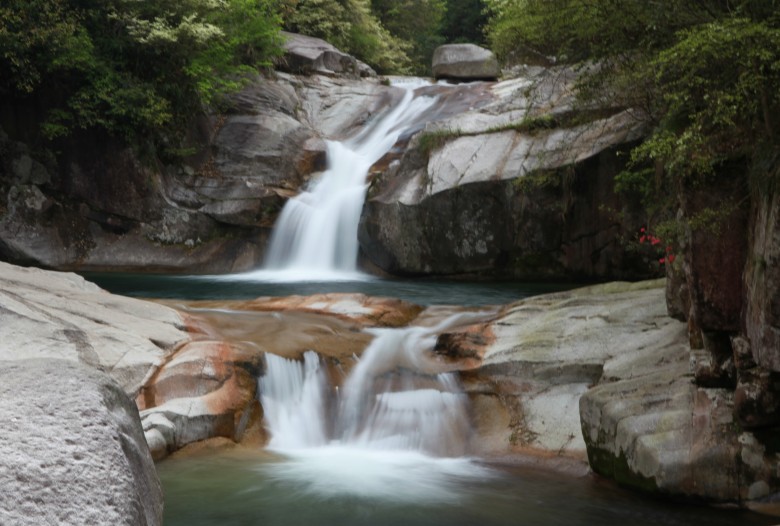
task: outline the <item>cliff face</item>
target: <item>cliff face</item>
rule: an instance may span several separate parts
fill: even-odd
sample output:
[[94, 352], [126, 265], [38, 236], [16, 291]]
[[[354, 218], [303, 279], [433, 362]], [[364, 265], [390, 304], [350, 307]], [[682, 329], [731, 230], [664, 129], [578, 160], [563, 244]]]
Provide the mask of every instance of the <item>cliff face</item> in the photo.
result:
[[351, 133], [365, 119], [387, 105], [399, 91], [375, 81], [321, 76], [299, 77], [278, 73], [272, 78], [256, 78], [231, 99], [230, 110], [224, 115], [198, 118], [188, 133], [196, 153], [177, 165], [165, 165], [152, 155], [144, 156], [108, 138], [84, 133], [54, 156], [31, 150], [24, 142], [25, 132], [17, 126], [7, 125], [8, 132], [0, 132], [0, 187], [7, 198], [0, 206], [0, 259], [61, 269], [232, 273], [260, 265], [270, 229], [283, 203], [325, 165], [325, 138]]
[[[9, 119], [10, 109], [0, 111], [7, 133], [0, 132], [0, 185], [7, 195], [0, 207], [0, 259], [60, 269], [225, 273], [251, 269], [261, 264], [271, 227], [285, 202], [326, 167], [325, 140], [350, 137], [399, 99], [403, 91], [372, 78], [314, 68], [309, 76], [279, 73], [267, 78], [257, 77], [232, 98], [225, 114], [199, 117], [187, 134], [195, 153], [177, 165], [165, 165], [153, 155], [141, 155], [108, 138], [84, 133], [56, 155], [47, 157], [25, 146], [26, 128], [13, 123], [34, 117], [23, 111]], [[642, 136], [643, 126], [624, 111], [574, 111], [573, 71], [533, 68], [518, 78], [498, 83], [476, 83], [458, 87], [428, 86], [419, 95], [439, 97], [435, 106], [419, 117], [418, 129], [406, 136], [373, 170], [369, 200], [364, 209], [359, 237], [364, 258], [385, 273], [412, 275], [426, 274], [559, 279], [635, 279], [657, 275], [659, 265], [628, 249], [626, 242], [642, 227], [642, 209], [615, 194], [613, 178], [623, 167], [622, 151]]]
[[[778, 257], [780, 253], [780, 205], [776, 191], [751, 192], [747, 189], [744, 177], [733, 177], [726, 173], [709, 184], [681, 190], [679, 218], [691, 225], [684, 234], [680, 247], [683, 258], [668, 267], [667, 303], [671, 314], [687, 321], [691, 353], [691, 365], [695, 385], [717, 395], [723, 413], [733, 420], [735, 429], [742, 433], [740, 443], [755, 450], [750, 454], [741, 454], [741, 473], [750, 472], [754, 483], [743, 489], [743, 498], [766, 497], [780, 482], [775, 468], [780, 426], [780, 320], [780, 274]], [[703, 210], [715, 211], [714, 218], [705, 226], [697, 225], [695, 220]]]
[[[626, 148], [643, 135], [643, 124], [628, 112], [617, 110], [600, 111], [575, 109], [573, 96], [575, 73], [564, 69], [550, 70], [529, 68], [521, 77], [493, 84], [459, 89], [457, 97], [470, 100], [461, 111], [445, 113], [430, 121], [422, 132], [413, 138], [403, 154], [375, 177], [363, 212], [359, 237], [364, 254], [376, 265], [392, 274], [484, 275], [528, 279], [633, 279], [652, 276], [657, 267], [630, 250], [626, 241], [638, 232], [644, 219], [640, 207], [618, 196], [614, 190], [614, 177], [624, 168]], [[444, 93], [438, 105], [451, 109], [454, 95]]]

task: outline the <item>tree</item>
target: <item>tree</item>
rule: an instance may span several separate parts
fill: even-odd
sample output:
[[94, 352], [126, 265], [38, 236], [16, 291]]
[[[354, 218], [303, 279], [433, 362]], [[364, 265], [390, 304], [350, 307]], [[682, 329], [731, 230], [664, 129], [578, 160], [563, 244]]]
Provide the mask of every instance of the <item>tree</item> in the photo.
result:
[[619, 106], [641, 108], [654, 127], [650, 138], [633, 153], [636, 164], [645, 161], [663, 167], [663, 173], [671, 182], [712, 174], [728, 159], [744, 158], [752, 165], [767, 158], [776, 157], [779, 148], [780, 82], [780, 14], [772, 0], [661, 0], [654, 2], [610, 0], [490, 0], [489, 38], [495, 50], [506, 60], [523, 60], [531, 56], [586, 66], [589, 72], [583, 76], [581, 95], [587, 99], [601, 98]]
[[248, 69], [264, 65], [279, 51], [278, 41], [279, 19], [270, 0], [11, 0], [0, 7], [0, 93], [12, 100], [34, 99], [46, 111], [41, 134], [48, 139], [70, 135], [75, 129], [102, 129], [133, 144], [150, 140], [171, 143], [171, 138], [183, 132], [183, 124], [207, 104], [214, 102], [220, 93], [240, 86], [239, 76]]
[[284, 26], [287, 30], [324, 39], [345, 52], [350, 53], [372, 66], [380, 73], [406, 73], [410, 70], [411, 64], [408, 54], [411, 44], [391, 34], [381, 23], [371, 10], [370, 0], [280, 0]]
[[434, 49], [445, 42], [440, 33], [442, 21], [446, 11], [446, 5], [445, 0], [372, 0], [371, 4], [373, 10], [384, 27], [395, 36], [411, 44], [409, 54], [412, 64], [411, 68], [413, 73], [422, 75], [429, 74]]
[[482, 45], [486, 44], [484, 30], [488, 20], [487, 6], [483, 0], [446, 0], [446, 13], [442, 25], [441, 33], [445, 41], [449, 43], [471, 43]]

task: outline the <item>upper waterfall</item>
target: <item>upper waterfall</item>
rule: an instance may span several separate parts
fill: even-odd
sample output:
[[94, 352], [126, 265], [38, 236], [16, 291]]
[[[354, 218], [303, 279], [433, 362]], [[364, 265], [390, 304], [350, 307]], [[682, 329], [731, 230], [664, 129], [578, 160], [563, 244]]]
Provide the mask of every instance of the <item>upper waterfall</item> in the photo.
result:
[[358, 250], [357, 231], [367, 187], [366, 180], [369, 168], [387, 153], [398, 140], [437, 99], [429, 96], [416, 96], [412, 86], [406, 85], [403, 100], [380, 116], [358, 135], [344, 142], [327, 141], [328, 168], [304, 191], [286, 203], [274, 228], [263, 275], [271, 279], [310, 280], [353, 279], [363, 277], [356, 269]]

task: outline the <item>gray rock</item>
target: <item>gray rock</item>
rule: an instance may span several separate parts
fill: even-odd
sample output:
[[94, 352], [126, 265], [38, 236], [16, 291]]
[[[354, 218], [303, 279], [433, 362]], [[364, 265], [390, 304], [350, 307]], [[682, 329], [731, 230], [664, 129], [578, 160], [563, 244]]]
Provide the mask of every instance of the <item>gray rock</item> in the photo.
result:
[[285, 40], [283, 45], [285, 53], [284, 59], [279, 65], [284, 69], [293, 73], [307, 74], [342, 75], [356, 77], [376, 76], [375, 72], [369, 66], [349, 55], [340, 51], [332, 45], [322, 39], [286, 32], [281, 32]]
[[0, 363], [12, 363], [19, 360], [36, 358], [79, 362], [108, 373], [118, 382], [129, 396], [134, 397], [175, 347], [190, 338], [184, 330], [184, 320], [177, 312], [167, 307], [131, 298], [111, 295], [77, 275], [18, 267], [0, 262]]
[[436, 352], [457, 361], [466, 359], [467, 371], [463, 377], [464, 387], [474, 400], [496, 400], [493, 412], [507, 415], [506, 420], [479, 424], [477, 434], [493, 437], [504, 436], [488, 453], [514, 448], [584, 459], [587, 448], [581, 430], [579, 400], [591, 386], [607, 379], [631, 379], [642, 369], [657, 368], [659, 363], [686, 369], [685, 326], [665, 315], [663, 282], [653, 281], [634, 284], [617, 283], [534, 297], [508, 306], [498, 318], [478, 330], [466, 329], [466, 341], [451, 336], [440, 341]]
[[461, 80], [478, 80], [497, 79], [500, 74], [500, 70], [497, 59], [491, 51], [473, 44], [447, 44], [438, 47], [434, 52], [432, 62], [433, 75], [436, 79], [447, 78]]
[[[625, 164], [620, 149], [643, 136], [645, 125], [630, 112], [605, 113], [585, 111], [574, 119], [573, 88], [576, 77], [569, 69], [534, 71], [532, 77], [472, 86], [456, 92], [470, 104], [455, 116], [444, 111], [410, 142], [397, 167], [375, 178], [363, 213], [359, 233], [362, 251], [373, 264], [392, 274], [488, 274], [530, 279], [569, 279], [573, 276], [604, 279], [639, 279], [661, 274], [658, 264], [629, 251], [617, 240], [634, 235], [641, 227], [642, 215], [613, 190], [613, 179]], [[453, 103], [444, 93], [440, 102], [444, 108]], [[617, 211], [623, 216], [619, 223], [614, 218]]]
[[71, 525], [99, 524], [152, 526], [162, 524], [163, 498], [161, 486], [143, 435], [137, 409], [117, 384], [106, 375], [68, 360], [19, 360], [0, 368], [0, 420], [5, 424], [0, 439], [0, 523], [15, 526], [50, 524]]

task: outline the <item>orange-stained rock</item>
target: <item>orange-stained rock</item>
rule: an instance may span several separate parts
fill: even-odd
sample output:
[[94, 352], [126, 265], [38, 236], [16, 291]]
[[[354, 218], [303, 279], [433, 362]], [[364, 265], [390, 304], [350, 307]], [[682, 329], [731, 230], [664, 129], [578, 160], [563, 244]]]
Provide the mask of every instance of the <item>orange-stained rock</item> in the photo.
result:
[[214, 302], [206, 301], [189, 303], [192, 305], [204, 308], [218, 306], [239, 310], [270, 312], [282, 312], [293, 311], [327, 315], [333, 316], [365, 326], [388, 327], [399, 327], [407, 325], [423, 311], [424, 307], [394, 298], [372, 297], [357, 293], [329, 293], [308, 296], [264, 297], [248, 301]]
[[149, 445], [154, 457], [158, 459], [190, 443], [214, 437], [224, 437], [236, 441], [241, 440], [249, 425], [258, 423], [261, 409], [257, 400], [257, 377], [262, 368], [263, 359], [262, 352], [250, 346], [212, 340], [201, 340], [188, 343], [179, 348], [143, 388], [137, 399]]

